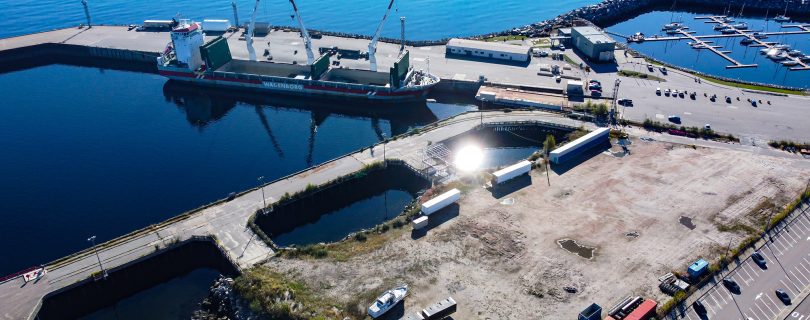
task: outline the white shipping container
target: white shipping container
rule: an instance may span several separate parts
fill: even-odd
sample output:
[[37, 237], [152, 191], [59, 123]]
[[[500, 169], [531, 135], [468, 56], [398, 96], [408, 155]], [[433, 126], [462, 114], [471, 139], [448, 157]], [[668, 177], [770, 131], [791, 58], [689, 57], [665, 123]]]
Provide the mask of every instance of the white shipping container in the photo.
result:
[[143, 27], [146, 28], [170, 28], [173, 22], [170, 20], [145, 20], [143, 23]]
[[503, 169], [497, 171], [493, 173], [493, 184], [499, 184], [517, 177], [530, 172], [532, 163], [528, 160], [524, 160]]
[[577, 151], [580, 147], [587, 147], [592, 142], [601, 139], [609, 139], [608, 137], [610, 132], [610, 128], [600, 128], [593, 131], [580, 138], [566, 144], [561, 147], [550, 152], [549, 156], [550, 160], [554, 163], [559, 163], [560, 159], [569, 153]]
[[231, 24], [229, 20], [208, 19], [204, 19], [202, 25], [204, 31], [224, 32], [231, 28]]
[[424, 215], [429, 215], [459, 200], [460, 198], [460, 191], [454, 188], [422, 204], [422, 208], [421, 210]]
[[414, 231], [425, 227], [428, 225], [428, 217], [426, 216], [422, 216], [412, 221]]

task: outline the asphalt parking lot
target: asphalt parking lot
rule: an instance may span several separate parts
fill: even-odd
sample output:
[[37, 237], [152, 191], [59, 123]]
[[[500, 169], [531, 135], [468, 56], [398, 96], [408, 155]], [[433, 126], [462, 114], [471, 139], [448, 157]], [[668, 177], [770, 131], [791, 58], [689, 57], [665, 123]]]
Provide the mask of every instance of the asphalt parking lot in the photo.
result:
[[[758, 250], [766, 260], [766, 264], [761, 266], [748, 257], [736, 268], [726, 273], [724, 277], [732, 279], [740, 286], [739, 292], [733, 292], [721, 283], [702, 290], [702, 295], [697, 299], [706, 307], [706, 315], [700, 315], [695, 311], [694, 304], [690, 303], [684, 313], [680, 314], [679, 318], [692, 320], [703, 319], [753, 319], [757, 320], [778, 319], [781, 313], [794, 308], [796, 301], [786, 304], [775, 295], [775, 290], [782, 289], [795, 301], [803, 291], [810, 287], [810, 221], [806, 206], [799, 211], [795, 212], [790, 221], [777, 231], [772, 233], [772, 240]], [[807, 319], [810, 314], [810, 302], [802, 303], [797, 309], [789, 314], [787, 319]]]

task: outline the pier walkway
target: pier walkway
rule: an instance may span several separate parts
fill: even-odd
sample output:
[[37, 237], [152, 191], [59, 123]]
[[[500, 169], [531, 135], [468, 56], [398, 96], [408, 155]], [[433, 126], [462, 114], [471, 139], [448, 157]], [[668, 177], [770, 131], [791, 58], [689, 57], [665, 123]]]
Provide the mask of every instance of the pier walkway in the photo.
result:
[[[176, 242], [200, 236], [214, 237], [222, 252], [241, 269], [248, 268], [273, 256], [274, 252], [259, 239], [246, 225], [250, 216], [260, 208], [265, 199], [268, 204], [274, 202], [286, 193], [293, 193], [303, 190], [308, 184], [317, 185], [361, 169], [364, 165], [383, 160], [383, 144], [378, 144], [370, 148], [346, 155], [266, 184], [264, 188], [264, 200], [260, 188], [245, 191], [230, 201], [220, 201], [185, 213], [165, 221], [100, 244], [96, 248], [105, 270], [121, 266]], [[386, 143], [386, 157], [404, 160], [413, 167], [420, 169], [425, 167], [415, 155], [429, 145], [466, 132], [481, 124], [525, 123], [530, 122], [572, 129], [583, 126], [591, 130], [593, 125], [566, 118], [561, 115], [538, 111], [516, 111], [510, 112], [492, 111], [488, 112], [469, 112], [429, 125], [418, 133], [403, 137], [396, 137]], [[41, 306], [43, 299], [47, 294], [92, 277], [100, 269], [93, 249], [88, 249], [44, 265], [47, 272], [41, 279], [26, 283], [20, 275], [0, 282], [0, 319], [33, 319]]]

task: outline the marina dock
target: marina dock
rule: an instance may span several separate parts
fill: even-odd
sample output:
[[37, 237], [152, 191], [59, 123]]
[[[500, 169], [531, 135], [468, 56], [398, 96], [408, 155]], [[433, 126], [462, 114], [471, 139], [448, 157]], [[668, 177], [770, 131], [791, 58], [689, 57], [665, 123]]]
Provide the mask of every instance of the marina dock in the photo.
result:
[[[753, 41], [750, 47], [762, 47], [770, 49], [774, 48], [775, 43], [765, 41], [755, 36], [751, 30], [736, 28], [731, 24], [724, 21], [725, 16], [700, 16], [694, 18], [700, 20], [709, 20], [704, 23], [716, 24], [733, 31], [733, 33], [723, 34], [701, 35], [695, 35], [686, 28], [679, 28], [676, 32], [682, 35], [680, 36], [660, 37], [644, 38], [643, 41], [669, 41], [690, 40], [694, 42], [691, 46], [695, 49], [707, 49], [733, 64], [725, 67], [727, 68], [743, 68], [756, 67], [756, 64], [743, 64], [735, 60], [727, 55], [732, 51], [724, 50], [719, 50], [723, 47], [714, 45], [711, 42], [704, 39], [745, 37]], [[798, 24], [792, 24], [790, 25], [783, 25], [782, 28], [797, 28], [801, 30], [795, 31], [761, 32], [759, 34], [767, 36], [793, 35], [796, 34], [806, 34], [810, 33], [810, 25]], [[799, 66], [790, 67], [789, 70], [797, 71], [810, 70], [810, 65], [809, 65], [797, 57], [790, 56], [785, 59], [794, 62]]]
[[[36, 281], [25, 282], [22, 275], [0, 281], [0, 309], [5, 319], [34, 319], [46, 296], [97, 277], [100, 262], [106, 270], [133, 263], [142, 257], [155, 253], [174, 244], [201, 237], [213, 238], [224, 255], [240, 269], [248, 268], [273, 256], [275, 252], [263, 243], [246, 225], [250, 216], [261, 208], [262, 202], [273, 203], [287, 193], [291, 194], [305, 189], [307, 185], [320, 185], [335, 178], [361, 170], [365, 165], [384, 160], [383, 156], [402, 160], [414, 170], [428, 172], [426, 162], [417, 155], [429, 145], [464, 133], [480, 126], [540, 125], [571, 130], [584, 126], [591, 130], [593, 126], [555, 114], [539, 111], [515, 111], [507, 113], [500, 111], [486, 112], [469, 112], [430, 125], [419, 133], [388, 141], [385, 146], [381, 144], [340, 157], [308, 169], [278, 179], [263, 186], [263, 190], [256, 188], [241, 193], [230, 201], [222, 200], [185, 213], [165, 221], [100, 244], [95, 248], [82, 251], [44, 265], [47, 273]], [[94, 253], [97, 248], [99, 261]]]

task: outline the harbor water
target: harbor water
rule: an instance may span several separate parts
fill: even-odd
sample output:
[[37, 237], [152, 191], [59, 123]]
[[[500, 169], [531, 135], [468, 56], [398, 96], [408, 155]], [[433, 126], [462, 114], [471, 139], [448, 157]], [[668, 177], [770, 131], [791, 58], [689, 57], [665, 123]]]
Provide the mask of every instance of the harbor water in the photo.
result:
[[239, 191], [257, 186], [259, 175], [267, 182], [359, 149], [408, 130], [474, 108], [467, 105], [430, 104], [383, 112], [386, 108], [363, 108], [346, 103], [317, 103], [305, 100], [252, 97], [248, 94], [175, 84], [158, 75], [61, 65], [50, 65], [0, 75], [4, 101], [0, 106], [0, 151], [0, 212], [3, 222], [0, 226], [0, 274], [7, 274], [52, 260], [88, 247], [87, 238], [93, 235], [101, 242], [166, 219]]
[[[382, 34], [386, 37], [400, 38], [400, 16], [406, 16], [406, 38], [413, 40], [438, 39], [449, 37], [473, 35], [505, 30], [551, 18], [564, 12], [599, 2], [595, 0], [537, 1], [506, 0], [498, 1], [435, 0], [417, 0], [413, 1], [396, 1]], [[92, 21], [97, 24], [139, 24], [148, 19], [169, 20], [179, 13], [181, 17], [195, 19], [225, 19], [234, 20], [230, 0], [204, 1], [176, 1], [88, 0]], [[79, 25], [86, 22], [83, 8], [80, 1], [46, 0], [39, 1], [27, 0], [20, 1], [0, 0], [0, 38]], [[296, 2], [307, 28], [368, 35], [373, 34], [385, 12], [388, 1], [376, 0], [345, 1], [333, 0], [300, 0]], [[262, 1], [257, 12], [257, 21], [281, 25], [298, 25], [290, 16], [294, 12], [288, 1]], [[240, 24], [248, 20], [256, 2], [249, 0], [236, 0]]]
[[[669, 63], [705, 73], [728, 78], [793, 87], [810, 88], [810, 71], [792, 71], [788, 68], [767, 58], [759, 52], [761, 47], [747, 46], [739, 44], [742, 37], [705, 39], [709, 41], [714, 41], [713, 45], [721, 46], [721, 50], [732, 51], [728, 55], [742, 64], [757, 64], [756, 68], [746, 68], [726, 69], [731, 63], [708, 50], [693, 49], [687, 44], [692, 40], [666, 41], [649, 41], [641, 43], [632, 43], [630, 47], [656, 59]], [[672, 21], [680, 22], [688, 27], [696, 35], [721, 34], [713, 29], [714, 24], [704, 22], [708, 20], [694, 19], [697, 17], [711, 15], [706, 13], [674, 12], [656, 11], [641, 15], [607, 28], [611, 32], [625, 36], [629, 36], [641, 31], [648, 38], [658, 35], [662, 37], [667, 36], [662, 29], [663, 25]], [[735, 17], [735, 23], [746, 22], [752, 31], [765, 32], [800, 31], [796, 28], [783, 28], [782, 25], [789, 25], [794, 23], [779, 23], [772, 19], [777, 13], [771, 13], [771, 19], [766, 21], [764, 16], [758, 17]], [[787, 44], [807, 55], [810, 54], [810, 34], [787, 35], [771, 36], [764, 41]], [[637, 71], [645, 71], [646, 67], [638, 64]], [[624, 42], [623, 38], [613, 35], [617, 41]]]

